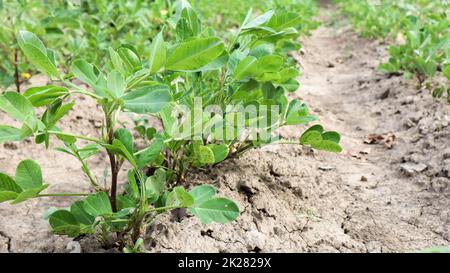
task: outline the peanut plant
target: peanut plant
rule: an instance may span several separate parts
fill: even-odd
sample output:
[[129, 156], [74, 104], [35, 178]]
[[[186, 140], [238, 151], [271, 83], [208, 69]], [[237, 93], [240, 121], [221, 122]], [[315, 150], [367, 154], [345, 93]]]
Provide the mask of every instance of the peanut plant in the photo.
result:
[[[64, 145], [55, 149], [78, 160], [91, 190], [84, 193], [47, 193], [39, 164], [31, 160], [23, 160], [17, 167], [15, 177], [0, 173], [0, 202], [8, 201], [15, 204], [34, 198], [53, 196], [82, 197], [69, 207], [49, 211], [47, 217], [54, 233], [74, 237], [84, 234], [95, 234], [99, 232], [105, 237], [112, 233], [116, 233], [119, 245], [129, 252], [136, 251], [142, 243], [142, 231], [159, 215], [175, 209], [185, 209], [204, 223], [229, 223], [239, 216], [239, 208], [232, 200], [216, 196], [216, 190], [210, 185], [195, 186], [188, 190], [187, 172], [195, 168], [209, 168], [231, 157], [239, 156], [251, 149], [274, 143], [304, 145], [331, 152], [341, 152], [338, 132], [326, 131], [319, 125], [312, 126], [296, 140], [283, 139], [276, 133], [280, 127], [292, 125], [305, 125], [315, 120], [304, 103], [296, 99], [289, 101], [288, 94], [297, 90], [300, 85], [295, 78], [300, 74], [294, 62], [287, 54], [300, 33], [294, 28], [302, 19], [298, 14], [271, 10], [255, 17], [249, 12], [230, 42], [226, 43], [209, 28], [203, 28], [195, 10], [183, 0], [171, 20], [175, 23], [172, 41], [165, 41], [164, 29], [153, 38], [147, 56], [142, 57], [130, 44], [108, 49], [111, 66], [106, 71], [82, 59], [74, 60], [70, 73], [64, 74], [57, 69], [53, 51], [48, 49], [35, 34], [21, 30], [17, 35], [18, 44], [30, 62], [52, 80], [52, 85], [30, 87], [22, 94], [9, 91], [0, 96], [0, 109], [22, 124], [20, 128], [4, 125], [0, 125], [0, 141], [17, 141], [33, 137], [36, 143], [49, 147], [50, 142], [58, 141]], [[72, 96], [80, 94], [96, 101], [103, 111], [104, 117], [98, 138], [62, 131], [59, 126], [61, 119], [71, 111], [75, 103]], [[102, 151], [106, 152], [109, 158], [110, 182], [104, 186], [91, 172], [86, 160]], [[134, 139], [132, 132], [120, 125], [118, 117], [123, 111], [137, 116], [135, 129], [142, 139]], [[123, 166], [130, 166], [126, 181], [119, 181], [119, 173]], [[162, 124], [162, 131], [150, 126], [153, 121]], [[75, 78], [87, 85], [88, 89], [74, 83]], [[43, 115], [37, 115], [37, 108], [44, 108]]]
[[[401, 73], [407, 78], [416, 77], [420, 88], [425, 82], [425, 87], [432, 91], [433, 97], [441, 97], [445, 92], [449, 95], [448, 99], [450, 102], [450, 88], [449, 84], [450, 76], [450, 28], [449, 11], [450, 5], [448, 1], [435, 1], [425, 0], [415, 1], [411, 0], [391, 1], [365, 1], [354, 0], [346, 1], [336, 0], [343, 12], [348, 15], [352, 24], [358, 32], [367, 37], [398, 40], [398, 44], [389, 45], [389, 60], [379, 65], [379, 70], [386, 73]], [[440, 74], [444, 77], [443, 83], [437, 83], [427, 80], [435, 77]]]

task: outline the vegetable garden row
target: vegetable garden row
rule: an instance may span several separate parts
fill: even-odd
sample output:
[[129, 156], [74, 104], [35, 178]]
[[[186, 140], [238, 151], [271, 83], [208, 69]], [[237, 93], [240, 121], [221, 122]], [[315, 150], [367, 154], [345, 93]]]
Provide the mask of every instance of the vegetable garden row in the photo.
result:
[[[450, 88], [449, 84], [450, 78], [450, 1], [410, 0], [389, 1], [385, 0], [377, 1], [337, 0], [343, 13], [348, 15], [352, 24], [364, 37], [386, 39], [390, 40], [392, 44], [389, 48], [390, 59], [386, 62], [379, 65], [379, 69], [386, 73], [400, 73], [409, 78], [416, 77], [420, 86], [424, 84], [427, 89], [431, 91], [434, 97], [442, 97], [445, 93], [450, 101]], [[429, 80], [436, 77], [445, 78], [440, 81]]]
[[[211, 185], [190, 186], [184, 175], [191, 169], [214, 165], [229, 158], [238, 156], [251, 149], [274, 143], [307, 145], [320, 150], [340, 152], [338, 132], [326, 131], [319, 125], [312, 126], [296, 140], [278, 138], [274, 132], [280, 127], [305, 124], [315, 120], [304, 103], [296, 99], [289, 101], [287, 94], [297, 90], [299, 70], [288, 53], [299, 48], [298, 37], [317, 25], [312, 19], [315, 10], [314, 1], [275, 1], [259, 6], [260, 10], [250, 10], [245, 14], [243, 8], [230, 9], [225, 3], [198, 1], [192, 6], [186, 1], [118, 1], [82, 1], [78, 5], [71, 1], [2, 1], [1, 11], [10, 17], [2, 27], [2, 85], [8, 90], [0, 96], [0, 109], [18, 122], [20, 126], [0, 125], [0, 141], [22, 141], [28, 138], [48, 148], [56, 142], [55, 152], [62, 152], [77, 159], [91, 188], [90, 192], [54, 192], [47, 189], [51, 177], [43, 178], [39, 163], [28, 159], [21, 161], [14, 176], [0, 173], [0, 201], [15, 204], [39, 197], [81, 197], [68, 208], [50, 208], [45, 216], [54, 233], [74, 237], [84, 234], [98, 234], [105, 238], [114, 233], [120, 249], [129, 252], [140, 251], [143, 230], [159, 215], [175, 209], [185, 208], [204, 223], [227, 223], [239, 217], [239, 207], [231, 200], [218, 196]], [[97, 138], [61, 130], [58, 124], [76, 104], [74, 96], [80, 94], [95, 101], [105, 114]], [[92, 174], [87, 160], [105, 150], [110, 169], [101, 179]], [[31, 76], [40, 72], [48, 76], [50, 83], [44, 86], [32, 86], [22, 90], [25, 81]], [[122, 126], [117, 117], [123, 112], [135, 113], [136, 134]], [[129, 168], [127, 181], [118, 181], [122, 165]], [[147, 120], [156, 120], [164, 130], [156, 130]], [[237, 1], [229, 1], [234, 5], [242, 5]], [[244, 1], [250, 6], [255, 3]]]
[[[448, 241], [442, 219], [439, 209], [445, 201], [444, 185], [450, 186], [447, 151], [450, 119], [447, 114], [450, 97], [450, 2], [446, 0], [323, 0], [226, 0], [222, 1], [188, 0], [0, 0], [0, 157], [0, 214], [11, 211], [22, 214], [22, 206], [37, 206], [46, 213], [38, 217], [52, 232], [51, 239], [80, 241], [84, 238], [100, 241], [104, 250], [136, 253], [175, 247], [158, 245], [154, 239], [162, 234], [159, 223], [166, 221], [167, 229], [176, 234], [182, 224], [180, 243], [197, 238], [213, 239], [213, 249], [226, 252], [215, 244], [239, 245], [236, 249], [252, 252], [289, 249], [353, 251], [368, 251], [379, 246], [383, 251], [436, 246]], [[2, 238], [8, 238], [8, 252], [13, 240], [21, 241], [24, 234], [14, 237], [15, 227], [0, 226], [0, 253]], [[433, 238], [433, 244], [420, 243], [417, 234], [425, 230], [423, 241]], [[344, 30], [333, 24], [333, 19], [352, 26]], [[264, 155], [244, 166], [242, 160], [255, 155]], [[243, 234], [215, 238], [212, 233], [239, 233]], [[267, 236], [278, 241], [262, 249]], [[49, 153], [59, 153], [53, 160], [45, 160]], [[426, 194], [439, 187], [439, 195]], [[230, 174], [232, 183], [219, 175]], [[371, 149], [364, 146], [382, 144]], [[185, 232], [199, 233], [192, 237]]]

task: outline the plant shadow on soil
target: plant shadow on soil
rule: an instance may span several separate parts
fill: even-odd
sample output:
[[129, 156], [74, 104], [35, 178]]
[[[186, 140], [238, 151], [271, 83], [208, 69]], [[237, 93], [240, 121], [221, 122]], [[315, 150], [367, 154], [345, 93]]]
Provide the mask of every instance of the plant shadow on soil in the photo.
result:
[[[208, 182], [218, 188], [218, 194], [236, 200], [241, 210], [241, 216], [234, 223], [223, 225], [214, 224], [204, 225], [180, 209], [160, 218], [147, 230], [145, 245], [150, 252], [390, 252], [416, 251], [431, 246], [449, 245], [450, 169], [450, 105], [443, 100], [434, 100], [429, 92], [417, 89], [414, 82], [377, 72], [376, 66], [387, 57], [386, 44], [362, 39], [347, 25], [340, 23], [341, 18], [332, 18], [340, 22], [338, 28], [325, 24], [302, 41], [304, 54], [292, 54], [303, 68], [300, 90], [292, 96], [307, 102], [326, 128], [341, 132], [344, 151], [339, 155], [315, 151], [299, 146], [274, 145], [251, 151], [240, 158], [223, 162], [213, 169], [191, 172], [186, 179], [194, 185]], [[69, 238], [53, 235], [42, 215], [47, 208], [68, 206], [69, 200], [49, 197], [14, 206], [0, 204], [0, 252], [94, 252], [117, 251], [113, 249], [105, 250], [97, 240], [87, 237], [75, 242]], [[12, 174], [20, 161], [26, 158], [37, 160], [42, 166], [44, 175], [53, 191], [83, 191], [89, 188], [76, 161], [66, 156], [25, 141], [21, 143], [4, 143], [0, 149], [0, 171]], [[94, 103], [79, 97], [76, 107], [63, 122], [63, 129], [94, 136], [101, 121], [101, 112]], [[364, 140], [369, 134], [385, 135], [390, 133], [396, 136], [391, 149], [382, 144], [365, 145]], [[105, 168], [106, 155], [102, 154], [88, 162], [100, 178]], [[305, 128], [293, 127], [280, 132], [284, 137], [297, 138]], [[327, 20], [334, 7], [324, 5], [318, 19]], [[0, 114], [0, 123], [14, 124], [4, 114]]]

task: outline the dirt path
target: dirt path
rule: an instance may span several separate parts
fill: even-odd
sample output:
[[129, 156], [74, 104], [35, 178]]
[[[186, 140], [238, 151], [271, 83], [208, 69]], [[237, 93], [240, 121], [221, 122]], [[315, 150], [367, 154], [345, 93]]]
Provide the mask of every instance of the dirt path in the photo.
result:
[[[301, 81], [303, 85], [300, 97], [312, 103], [313, 109], [317, 109], [324, 124], [342, 133], [345, 152], [338, 160], [326, 159], [332, 166], [336, 166], [337, 181], [343, 181], [342, 185], [348, 195], [346, 199], [347, 205], [344, 210], [345, 217], [341, 225], [343, 232], [364, 245], [366, 251], [398, 251], [415, 250], [435, 245], [449, 245], [449, 172], [448, 149], [450, 145], [448, 122], [450, 111], [449, 105], [432, 99], [429, 93], [416, 91], [413, 83], [400, 78], [390, 78], [377, 72], [376, 67], [386, 56], [385, 45], [375, 42], [361, 39], [348, 27], [321, 26], [309, 39], [304, 40], [305, 55], [300, 60], [305, 72]], [[392, 132], [396, 137], [393, 148], [389, 149], [383, 144], [369, 146], [362, 141], [371, 133], [386, 135]], [[322, 11], [321, 18], [327, 25], [327, 14], [334, 11], [326, 6]]]
[[[296, 147], [272, 146], [249, 154], [209, 174], [195, 174], [192, 179], [216, 184], [224, 194], [238, 200], [244, 210], [236, 224], [223, 226], [201, 226], [192, 218], [178, 220], [169, 224], [161, 221], [151, 235], [159, 239], [148, 245], [155, 251], [269, 251], [395, 252], [420, 250], [426, 247], [449, 244], [449, 170], [448, 150], [450, 146], [449, 105], [444, 102], [436, 101], [427, 92], [418, 92], [413, 83], [398, 77], [389, 77], [376, 71], [377, 66], [386, 56], [386, 46], [377, 42], [361, 39], [348, 27], [328, 26], [328, 16], [334, 9], [324, 6], [319, 17], [325, 23], [303, 42], [305, 54], [296, 57], [303, 68], [302, 85], [296, 96], [305, 100], [317, 114], [326, 128], [342, 132], [344, 152], [338, 156]], [[383, 144], [367, 145], [362, 141], [371, 133], [384, 134], [391, 133], [396, 136], [392, 150]], [[286, 137], [298, 137], [300, 129], [294, 128], [283, 132]], [[342, 19], [338, 18], [338, 25], [343, 25]]]
[[[318, 252], [322, 251], [341, 252], [390, 252], [418, 250], [426, 247], [450, 244], [449, 216], [450, 198], [450, 105], [442, 101], [436, 101], [426, 92], [416, 90], [414, 83], [399, 77], [390, 77], [376, 72], [376, 66], [386, 55], [385, 45], [360, 38], [337, 17], [337, 25], [327, 25], [332, 8], [323, 6], [319, 18], [325, 22], [312, 36], [303, 40], [305, 54], [296, 57], [303, 68], [303, 75], [300, 79], [302, 86], [295, 95], [307, 102], [328, 130], [335, 130], [341, 133], [344, 152], [338, 155], [315, 151], [299, 146], [275, 145], [252, 151], [240, 159], [226, 161], [214, 170], [191, 173], [187, 179], [193, 184], [210, 183], [219, 188], [219, 193], [236, 201], [242, 212], [237, 222], [226, 225], [204, 225], [180, 210], [159, 220], [147, 231], [146, 247], [152, 251], [225, 252]], [[104, 251], [98, 243], [89, 239], [73, 242], [67, 238], [51, 235], [48, 225], [41, 217], [48, 206], [66, 206], [68, 202], [50, 198], [37, 200], [14, 207], [0, 203], [0, 251], [65, 252], [79, 249], [79, 242], [83, 251]], [[25, 142], [12, 145], [8, 143], [0, 147], [0, 170], [12, 174], [18, 162], [28, 157], [40, 162], [52, 189], [66, 191], [85, 190], [87, 186], [81, 182], [84, 178], [75, 161]], [[83, 134], [94, 135], [95, 123], [102, 119], [99, 111], [92, 111], [93, 105], [88, 101], [77, 105], [84, 115], [73, 113], [64, 121], [68, 131], [76, 131], [83, 127]], [[382, 143], [370, 145], [363, 142], [366, 136], [373, 133], [384, 135], [391, 133], [396, 136], [391, 150]], [[90, 161], [95, 173], [100, 175], [105, 167], [103, 155]], [[285, 137], [298, 137], [304, 128], [298, 127], [283, 131]], [[6, 119], [0, 115], [0, 121], [4, 123]]]

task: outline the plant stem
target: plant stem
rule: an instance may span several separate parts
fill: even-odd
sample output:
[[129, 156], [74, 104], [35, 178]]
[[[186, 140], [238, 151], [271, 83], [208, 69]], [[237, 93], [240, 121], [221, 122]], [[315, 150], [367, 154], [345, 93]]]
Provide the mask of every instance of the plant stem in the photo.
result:
[[[120, 169], [119, 164], [115, 155], [111, 151], [107, 150], [108, 156], [110, 161], [111, 173], [111, 182], [110, 199], [111, 205], [113, 212], [117, 212], [117, 208], [116, 201], [117, 190], [118, 174]], [[105, 116], [107, 132], [107, 138], [108, 136], [107, 142], [112, 145], [114, 138], [114, 120], [111, 118], [114, 117], [114, 111], [110, 112], [105, 110]], [[103, 109], [106, 110], [108, 109]]]
[[161, 207], [149, 209], [148, 211], [151, 212], [156, 212], [163, 211], [169, 209], [185, 208], [182, 206], [164, 206], [166, 207]]
[[102, 99], [101, 97], [91, 92], [89, 92], [83, 89], [69, 81], [65, 80], [61, 81], [68, 86], [75, 89], [74, 93], [77, 93], [92, 97], [92, 98], [97, 99]]
[[79, 196], [89, 196], [94, 194], [88, 193], [54, 193], [52, 194], [39, 194], [38, 197], [62, 197]]
[[81, 139], [97, 143], [102, 143], [102, 141], [98, 139], [93, 138], [85, 136], [72, 134], [70, 133], [55, 131], [49, 130], [51, 131], [47, 131], [47, 133], [57, 135], [72, 137], [74, 137], [78, 139]]
[[14, 65], [15, 73], [14, 71], [15, 81], [16, 89], [19, 94], [20, 92], [20, 78], [18, 66], [18, 50], [16, 49], [14, 49]]
[[117, 182], [118, 172], [117, 163], [115, 157], [115, 155], [108, 151], [108, 155], [110, 160], [111, 172], [112, 177], [111, 178], [111, 184], [110, 199], [113, 212], [116, 212], [117, 210], [116, 200], [117, 190]]
[[280, 141], [275, 143], [276, 144], [288, 144], [292, 145], [293, 144], [297, 144], [297, 145], [301, 143], [298, 141]]

